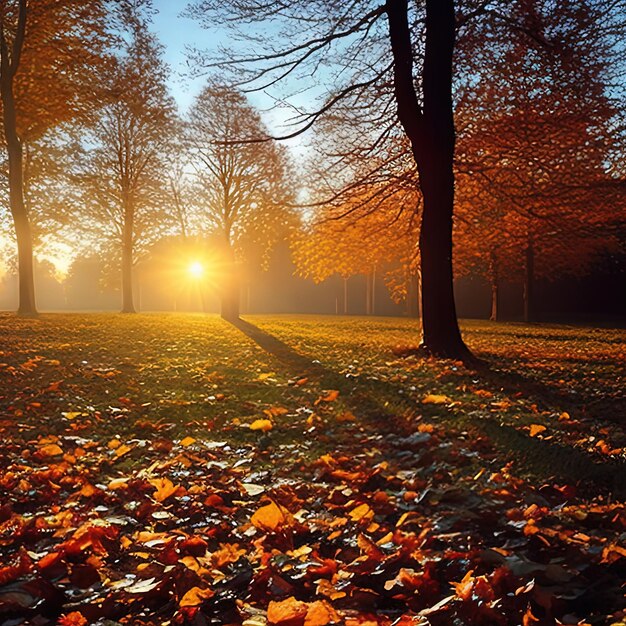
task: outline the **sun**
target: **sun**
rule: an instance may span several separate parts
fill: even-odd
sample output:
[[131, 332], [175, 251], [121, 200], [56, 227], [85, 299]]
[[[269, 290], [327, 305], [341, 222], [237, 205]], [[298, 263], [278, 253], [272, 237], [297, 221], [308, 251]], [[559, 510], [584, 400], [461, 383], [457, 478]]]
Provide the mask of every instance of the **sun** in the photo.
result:
[[196, 261], [191, 263], [188, 267], [188, 271], [190, 275], [194, 278], [199, 278], [203, 275], [204, 271], [204, 267], [200, 262]]

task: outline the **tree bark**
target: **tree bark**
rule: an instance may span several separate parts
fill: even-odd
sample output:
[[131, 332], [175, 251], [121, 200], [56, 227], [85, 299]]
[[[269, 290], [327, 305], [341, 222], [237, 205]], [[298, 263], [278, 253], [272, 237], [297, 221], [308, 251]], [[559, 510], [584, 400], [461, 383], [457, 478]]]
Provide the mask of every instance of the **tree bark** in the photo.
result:
[[231, 244], [227, 242], [228, 263], [225, 271], [224, 282], [222, 289], [221, 314], [222, 318], [228, 321], [233, 322], [239, 319], [240, 315], [240, 284], [237, 269], [234, 251]]
[[366, 315], [370, 316], [374, 315], [375, 301], [375, 297], [374, 293], [375, 287], [375, 270], [366, 275]]
[[16, 235], [18, 254], [19, 300], [18, 315], [31, 316], [37, 315], [34, 282], [34, 268], [32, 234], [30, 220], [24, 196], [23, 146], [17, 131], [17, 117], [14, 93], [14, 78], [18, 68], [25, 35], [26, 17], [27, 8], [25, 0], [20, 0], [18, 22], [10, 59], [8, 46], [5, 35], [4, 24], [0, 24], [0, 92], [3, 108], [3, 125], [6, 142], [9, 168], [9, 201]]
[[133, 240], [134, 214], [130, 198], [125, 198], [125, 214], [122, 240], [122, 313], [136, 313], [133, 300]]
[[408, 279], [407, 296], [407, 312], [409, 317], [416, 319], [420, 317], [420, 302], [421, 298], [420, 293], [420, 284], [419, 275], [417, 274], [411, 274]]
[[348, 315], [348, 278], [343, 277], [343, 313], [344, 315]]
[[525, 272], [523, 296], [524, 312], [524, 322], [530, 322], [535, 321], [536, 315], [534, 297], [534, 247], [532, 237], [530, 237], [525, 252]]
[[453, 289], [452, 256], [452, 221], [454, 202], [454, 180], [453, 163], [455, 144], [452, 95], [452, 58], [455, 42], [455, 17], [453, 0], [426, 0], [426, 37], [424, 61], [422, 75], [423, 109], [416, 94], [413, 73], [413, 56], [408, 18], [408, 0], [386, 0], [391, 45], [394, 58], [394, 88], [399, 118], [410, 142], [419, 177], [419, 183], [423, 198], [423, 210], [420, 236], [421, 274], [422, 347], [427, 353], [444, 358], [471, 359], [471, 354], [462, 340], [458, 324]]
[[497, 258], [495, 254], [490, 254], [490, 265], [489, 270], [491, 289], [491, 306], [490, 321], [498, 321], [499, 315], [499, 310], [498, 306], [499, 302], [499, 278], [497, 262]]

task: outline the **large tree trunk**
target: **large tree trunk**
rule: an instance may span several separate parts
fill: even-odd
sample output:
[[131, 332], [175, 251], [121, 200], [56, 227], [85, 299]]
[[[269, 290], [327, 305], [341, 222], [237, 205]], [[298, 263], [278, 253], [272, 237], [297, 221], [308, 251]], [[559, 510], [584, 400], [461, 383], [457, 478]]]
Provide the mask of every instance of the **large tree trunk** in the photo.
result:
[[34, 282], [34, 269], [32, 235], [30, 221], [24, 197], [23, 146], [17, 132], [17, 116], [13, 89], [14, 77], [18, 67], [25, 33], [26, 13], [26, 1], [21, 0], [18, 24], [12, 48], [12, 57], [10, 58], [3, 25], [0, 25], [0, 92], [3, 108], [3, 125], [6, 142], [9, 168], [9, 202], [15, 230], [18, 252], [19, 299], [18, 314], [28, 316], [37, 315]]
[[419, 183], [423, 198], [423, 211], [419, 245], [421, 258], [422, 347], [430, 354], [441, 357], [468, 359], [471, 354], [462, 340], [457, 320], [453, 288], [452, 257], [452, 219], [454, 203], [454, 180], [453, 163], [455, 143], [452, 96], [452, 58], [455, 41], [455, 17], [453, 0], [426, 0], [426, 41], [422, 76], [423, 94], [423, 110], [416, 93], [413, 72], [413, 55], [408, 18], [408, 0], [387, 0], [390, 37], [394, 59], [394, 85], [399, 118], [410, 141], [419, 176]]
[[122, 240], [122, 313], [136, 313], [133, 300], [133, 236], [134, 216], [130, 202], [126, 199], [124, 226]]
[[532, 238], [529, 238], [525, 253], [525, 271], [523, 297], [523, 306], [524, 322], [530, 322], [535, 321], [536, 315], [534, 297], [534, 248]]

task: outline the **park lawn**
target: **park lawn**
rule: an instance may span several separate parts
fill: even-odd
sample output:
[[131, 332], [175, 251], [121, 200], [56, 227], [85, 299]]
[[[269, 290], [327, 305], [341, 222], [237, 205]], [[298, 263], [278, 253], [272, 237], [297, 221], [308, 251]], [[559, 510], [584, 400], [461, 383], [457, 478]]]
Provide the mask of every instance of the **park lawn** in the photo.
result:
[[418, 337], [417, 322], [405, 319], [298, 316], [249, 316], [236, 327], [210, 315], [46, 314], [35, 320], [0, 315], [0, 427], [3, 437], [0, 472], [0, 623], [58, 623], [121, 623], [144, 624], [272, 623], [294, 626], [333, 623], [471, 624], [556, 623], [618, 623], [626, 550], [619, 542], [626, 525], [623, 503], [625, 467], [625, 331], [582, 327], [465, 322], [463, 335], [484, 364], [470, 370], [460, 363], [419, 358], [410, 352]]

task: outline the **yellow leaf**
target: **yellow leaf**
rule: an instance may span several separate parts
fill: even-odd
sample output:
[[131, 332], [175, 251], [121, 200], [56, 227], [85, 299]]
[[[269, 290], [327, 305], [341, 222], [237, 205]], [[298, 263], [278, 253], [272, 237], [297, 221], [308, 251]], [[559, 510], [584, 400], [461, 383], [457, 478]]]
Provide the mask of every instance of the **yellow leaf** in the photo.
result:
[[270, 372], [266, 373], [261, 373], [257, 378], [257, 380], [262, 381], [275, 376], [275, 373], [273, 372]]
[[180, 445], [184, 447], [187, 447], [193, 445], [196, 441], [196, 439], [192, 437], [188, 436], [186, 437], [180, 441]]
[[366, 504], [361, 504], [351, 511], [350, 510], [349, 515], [353, 521], [359, 521], [362, 519], [371, 519], [374, 513], [370, 507]]
[[268, 419], [257, 419], [248, 427], [252, 430], [260, 430], [266, 432], [272, 430], [273, 426], [272, 422]]
[[64, 412], [63, 411], [62, 416], [69, 420], [72, 420], [78, 417], [83, 413], [79, 412]]
[[427, 394], [422, 400], [422, 404], [446, 404], [452, 402], [451, 398], [445, 395], [431, 394]]
[[115, 457], [118, 458], [126, 454], [132, 450], [132, 446], [126, 445], [128, 444], [124, 444], [120, 446], [115, 450]]
[[294, 519], [290, 512], [286, 509], [272, 500], [269, 504], [260, 508], [252, 515], [251, 520], [252, 524], [257, 528], [263, 531], [269, 532], [273, 532], [285, 527], [293, 525]]
[[168, 478], [156, 478], [149, 481], [156, 489], [152, 497], [159, 502], [163, 502], [171, 496], [178, 490], [178, 486], [173, 484]]
[[547, 430], [547, 429], [544, 425], [538, 424], [531, 424], [530, 427], [530, 437], [534, 437], [538, 434], [543, 432]]

